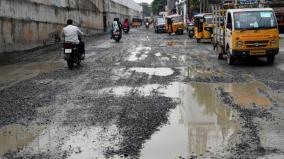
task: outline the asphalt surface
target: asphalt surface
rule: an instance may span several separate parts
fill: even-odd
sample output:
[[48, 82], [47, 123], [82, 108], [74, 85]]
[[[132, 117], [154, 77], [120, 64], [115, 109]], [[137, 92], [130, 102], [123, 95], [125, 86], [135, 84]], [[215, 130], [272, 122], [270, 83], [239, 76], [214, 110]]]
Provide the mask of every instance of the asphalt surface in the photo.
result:
[[252, 158], [284, 158], [284, 78], [284, 41], [282, 37], [280, 53], [276, 58], [275, 63], [270, 65], [261, 59], [239, 59], [236, 65], [228, 66], [226, 60], [218, 60], [217, 55], [212, 49], [212, 45], [208, 42], [197, 43], [185, 35], [179, 35], [155, 34], [153, 29], [147, 30], [143, 29], [132, 29], [129, 34], [124, 34], [121, 42], [117, 43], [105, 36], [99, 36], [88, 39], [86, 47], [87, 51], [86, 59], [83, 63], [72, 70], [68, 69], [62, 57], [62, 50], [57, 47], [16, 54], [14, 60], [2, 60], [12, 56], [2, 55], [0, 71], [0, 158], [37, 158], [41, 159], [52, 158], [100, 158], [170, 158]]

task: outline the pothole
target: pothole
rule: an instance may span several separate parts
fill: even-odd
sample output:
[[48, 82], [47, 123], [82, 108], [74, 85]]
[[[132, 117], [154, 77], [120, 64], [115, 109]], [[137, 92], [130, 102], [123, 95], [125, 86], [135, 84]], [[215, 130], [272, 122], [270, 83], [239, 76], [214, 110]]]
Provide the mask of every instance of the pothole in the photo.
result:
[[174, 74], [174, 70], [170, 68], [132, 68], [129, 70], [134, 71], [138, 73], [145, 73], [152, 76], [152, 75], [159, 76], [169, 76]]

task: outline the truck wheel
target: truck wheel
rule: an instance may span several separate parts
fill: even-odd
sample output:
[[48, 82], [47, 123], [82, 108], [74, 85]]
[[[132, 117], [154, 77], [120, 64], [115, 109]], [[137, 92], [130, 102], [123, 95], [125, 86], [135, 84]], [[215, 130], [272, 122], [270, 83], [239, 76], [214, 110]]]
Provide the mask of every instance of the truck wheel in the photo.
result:
[[196, 39], [197, 43], [200, 43], [200, 39]]
[[272, 56], [267, 56], [267, 62], [270, 64], [274, 63], [275, 57], [275, 55], [270, 55]]
[[228, 65], [233, 65], [234, 63], [234, 58], [230, 53], [229, 48], [227, 51], [227, 61]]

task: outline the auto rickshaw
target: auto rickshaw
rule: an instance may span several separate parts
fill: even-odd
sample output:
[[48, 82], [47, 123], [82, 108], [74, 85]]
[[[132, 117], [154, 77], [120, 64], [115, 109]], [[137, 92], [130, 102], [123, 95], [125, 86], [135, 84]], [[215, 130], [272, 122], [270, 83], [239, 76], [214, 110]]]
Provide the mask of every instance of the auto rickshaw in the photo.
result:
[[[170, 16], [166, 16], [166, 28], [167, 32], [171, 33], [175, 33], [177, 35], [182, 35], [184, 31], [185, 27], [184, 25], [183, 16], [179, 15], [172, 15]], [[172, 30], [170, 27], [169, 29], [168, 20], [170, 17], [172, 20]]]
[[203, 13], [194, 16], [194, 34], [197, 41], [197, 43], [199, 43], [201, 39], [212, 39], [213, 31], [213, 15], [209, 13]]
[[133, 17], [132, 22], [132, 27], [136, 28], [142, 26], [142, 19], [139, 17]]

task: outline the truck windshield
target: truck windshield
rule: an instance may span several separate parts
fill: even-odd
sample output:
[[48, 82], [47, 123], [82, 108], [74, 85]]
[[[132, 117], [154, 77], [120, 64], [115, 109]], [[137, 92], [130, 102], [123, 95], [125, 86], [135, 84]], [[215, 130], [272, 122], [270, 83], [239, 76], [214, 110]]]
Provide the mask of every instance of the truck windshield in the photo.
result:
[[277, 28], [277, 22], [273, 12], [271, 11], [251, 11], [247, 12], [238, 12], [234, 13], [234, 20], [235, 26], [234, 24], [235, 29], [239, 30], [252, 29], [250, 30], [260, 29], [264, 29]]

